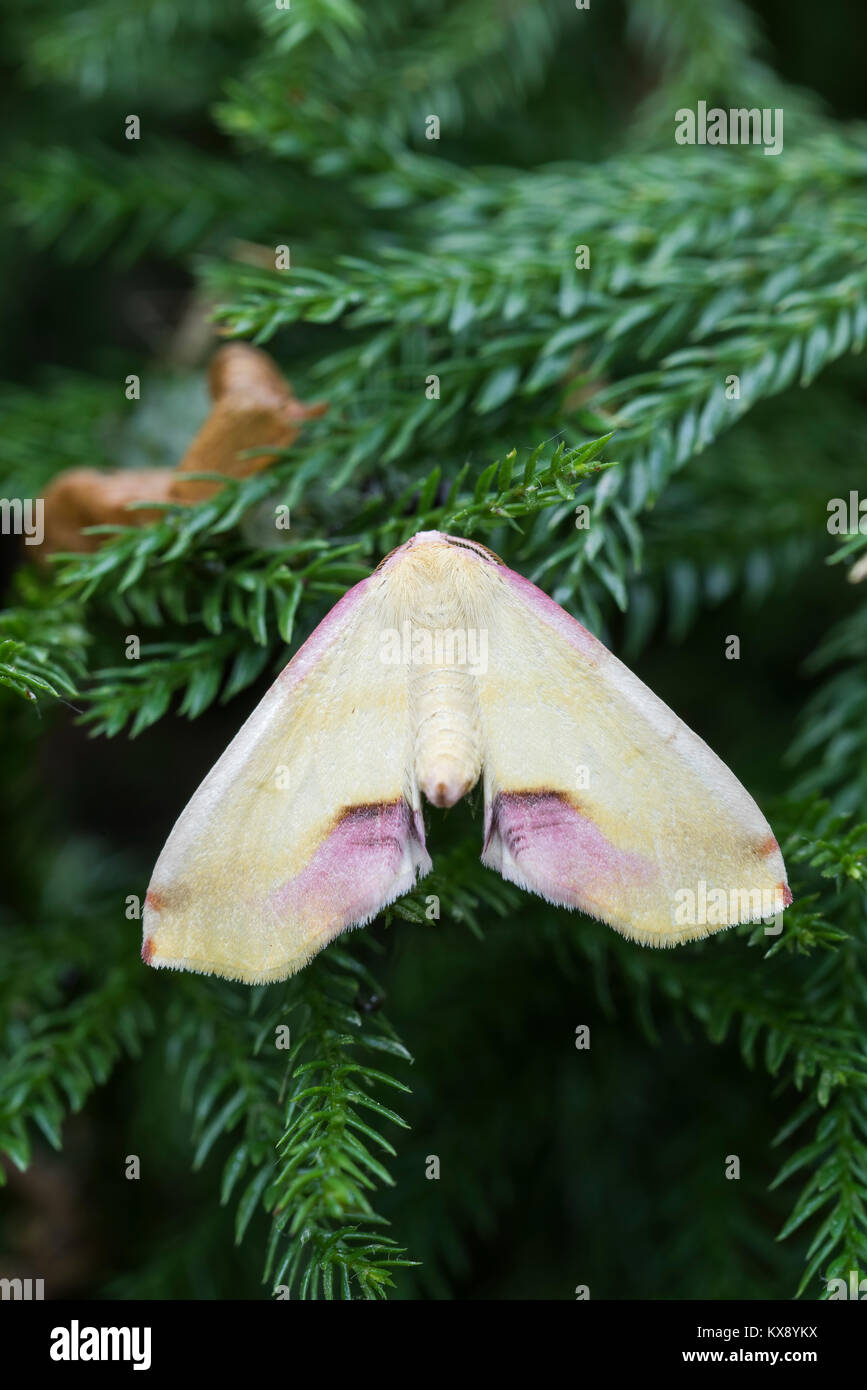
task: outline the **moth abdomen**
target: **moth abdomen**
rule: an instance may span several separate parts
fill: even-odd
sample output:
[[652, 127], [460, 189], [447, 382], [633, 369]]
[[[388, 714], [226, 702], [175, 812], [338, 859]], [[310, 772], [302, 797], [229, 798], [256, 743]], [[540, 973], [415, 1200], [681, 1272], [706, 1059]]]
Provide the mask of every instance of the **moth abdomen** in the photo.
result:
[[437, 807], [451, 807], [476, 784], [481, 770], [480, 733], [474, 677], [466, 670], [434, 666], [414, 668], [410, 678], [410, 698], [414, 716], [416, 780], [428, 800]]

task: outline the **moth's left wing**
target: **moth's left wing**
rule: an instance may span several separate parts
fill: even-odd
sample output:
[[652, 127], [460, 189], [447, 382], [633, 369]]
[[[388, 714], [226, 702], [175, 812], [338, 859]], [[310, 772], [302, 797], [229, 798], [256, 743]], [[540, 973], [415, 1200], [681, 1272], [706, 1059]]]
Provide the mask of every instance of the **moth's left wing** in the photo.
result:
[[478, 679], [486, 816], [483, 862], [510, 880], [558, 904], [586, 911], [643, 944], [667, 945], [702, 936], [734, 922], [770, 917], [791, 902], [782, 856], [768, 824], [752, 797], [708, 746], [607, 649], [538, 588], [504, 566], [488, 566], [488, 670]]
[[339, 602], [277, 679], [193, 796], [172, 831], [155, 867], [143, 912], [143, 958], [152, 965], [217, 974], [255, 984], [281, 979], [295, 972], [344, 928], [368, 921], [430, 869], [412, 760], [406, 666], [384, 664], [380, 636], [387, 614], [387, 578], [378, 574], [356, 586]]

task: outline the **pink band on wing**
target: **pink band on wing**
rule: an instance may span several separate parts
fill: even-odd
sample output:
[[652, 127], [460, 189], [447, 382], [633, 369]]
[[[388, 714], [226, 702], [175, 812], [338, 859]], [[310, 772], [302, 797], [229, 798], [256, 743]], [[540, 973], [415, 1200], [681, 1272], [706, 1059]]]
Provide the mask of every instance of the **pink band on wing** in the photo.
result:
[[413, 886], [417, 866], [427, 872], [432, 865], [424, 846], [422, 822], [405, 801], [349, 808], [318, 849], [303, 871], [269, 896], [268, 907], [280, 918], [326, 923], [335, 929], [369, 920], [382, 906]]
[[529, 885], [549, 899], [580, 907], [624, 883], [645, 884], [657, 877], [656, 866], [638, 854], [619, 849], [608, 840], [592, 820], [582, 814], [563, 796], [557, 793], [541, 791], [526, 793], [500, 793], [494, 801], [483, 860], [496, 860], [504, 847]]

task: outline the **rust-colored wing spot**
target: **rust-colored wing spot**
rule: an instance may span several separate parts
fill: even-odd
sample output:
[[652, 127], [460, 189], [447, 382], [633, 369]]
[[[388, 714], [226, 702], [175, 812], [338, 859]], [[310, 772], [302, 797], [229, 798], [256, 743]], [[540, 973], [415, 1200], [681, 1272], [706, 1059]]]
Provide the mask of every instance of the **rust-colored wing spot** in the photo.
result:
[[782, 894], [784, 906], [785, 908], [792, 904], [793, 898], [791, 891], [787, 883], [781, 881], [777, 886], [777, 890]]
[[155, 950], [154, 942], [152, 937], [147, 937], [144, 942], [141, 953], [141, 958], [144, 963], [149, 964]]
[[176, 912], [180, 911], [189, 903], [191, 896], [191, 887], [185, 883], [168, 883], [164, 889], [154, 888], [148, 888], [145, 899], [145, 905], [155, 912], [160, 913], [165, 911]]
[[761, 857], [765, 857], [780, 849], [777, 841], [772, 835], [768, 835], [757, 847], [757, 852]]

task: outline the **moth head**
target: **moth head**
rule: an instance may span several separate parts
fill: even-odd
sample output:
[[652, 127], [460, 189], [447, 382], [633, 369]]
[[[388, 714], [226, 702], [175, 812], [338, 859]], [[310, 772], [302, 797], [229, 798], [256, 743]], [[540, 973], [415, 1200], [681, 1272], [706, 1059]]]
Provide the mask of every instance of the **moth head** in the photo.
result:
[[409, 553], [426, 548], [437, 550], [459, 549], [472, 552], [483, 560], [499, 565], [503, 564], [501, 558], [492, 551], [479, 543], [462, 537], [456, 537], [440, 531], [431, 530], [418, 532], [401, 546], [394, 549], [380, 562], [375, 572], [391, 566], [399, 557], [403, 558]]

